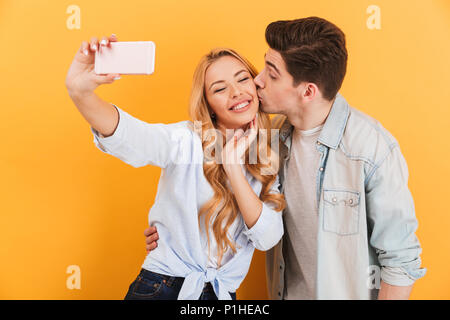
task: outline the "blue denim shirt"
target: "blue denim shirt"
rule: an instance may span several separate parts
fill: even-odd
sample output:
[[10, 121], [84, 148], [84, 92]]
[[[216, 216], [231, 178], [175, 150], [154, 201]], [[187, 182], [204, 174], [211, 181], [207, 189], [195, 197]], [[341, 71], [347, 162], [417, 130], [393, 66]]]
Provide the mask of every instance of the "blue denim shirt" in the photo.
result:
[[[375, 120], [350, 106], [342, 95], [338, 94], [318, 139], [316, 147], [321, 154], [315, 187], [318, 204], [319, 219], [317, 255], [316, 299], [377, 299], [380, 280], [392, 285], [404, 286], [411, 285], [417, 279], [424, 276], [426, 270], [420, 267], [421, 263], [420, 257], [421, 247], [415, 234], [418, 224], [416, 219], [413, 200], [408, 187], [408, 168], [395, 138]], [[268, 291], [271, 299], [282, 299], [284, 291], [284, 263], [282, 247], [282, 240], [276, 246], [267, 252], [266, 257]], [[280, 151], [281, 163], [279, 172], [280, 182], [284, 191], [283, 183], [290, 154], [292, 126], [284, 115], [273, 118], [272, 128], [280, 128]]]
[[[229, 292], [235, 292], [247, 274], [255, 248], [265, 251], [272, 247], [281, 239], [283, 232], [282, 213], [274, 210], [274, 204], [263, 202], [262, 211], [255, 225], [248, 229], [240, 213], [237, 215], [235, 232], [229, 235], [231, 240], [235, 242], [237, 251], [231, 258], [219, 268], [209, 267], [207, 261], [207, 244], [206, 233], [200, 230], [198, 215], [199, 209], [214, 196], [214, 191], [204, 175], [203, 166], [204, 155], [201, 139], [190, 125], [190, 120], [171, 124], [147, 123], [136, 118], [116, 106], [119, 113], [119, 123], [113, 135], [104, 138], [91, 126], [95, 145], [103, 152], [118, 158], [135, 168], [150, 165], [161, 167], [162, 171], [155, 200], [149, 212], [149, 224], [157, 227], [159, 236], [158, 247], [147, 254], [142, 267], [147, 270], [166, 275], [185, 278], [178, 299], [198, 299], [206, 282], [211, 282], [218, 299], [231, 299]], [[260, 195], [262, 184], [243, 168], [244, 173], [256, 196]], [[271, 187], [271, 193], [279, 193], [278, 177]]]

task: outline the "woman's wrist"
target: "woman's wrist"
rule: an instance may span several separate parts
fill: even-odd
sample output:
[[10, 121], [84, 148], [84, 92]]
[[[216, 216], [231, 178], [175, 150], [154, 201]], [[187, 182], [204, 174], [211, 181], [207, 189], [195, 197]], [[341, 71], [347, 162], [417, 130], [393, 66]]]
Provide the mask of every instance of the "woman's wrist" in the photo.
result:
[[239, 164], [224, 164], [223, 166], [225, 172], [229, 178], [235, 176], [236, 174], [241, 175], [243, 175], [242, 168], [243, 167]]

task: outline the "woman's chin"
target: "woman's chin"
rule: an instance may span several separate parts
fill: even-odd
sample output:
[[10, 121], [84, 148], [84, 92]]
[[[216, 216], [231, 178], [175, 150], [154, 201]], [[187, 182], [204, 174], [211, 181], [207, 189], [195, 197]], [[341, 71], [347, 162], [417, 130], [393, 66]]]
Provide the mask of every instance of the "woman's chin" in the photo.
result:
[[241, 128], [243, 129], [247, 128], [248, 124], [255, 118], [257, 111], [258, 113], [258, 108], [253, 108], [251, 109], [241, 113], [235, 112], [232, 116], [228, 116], [227, 123], [222, 122], [223, 126], [224, 127], [228, 129], [237, 129]]
[[247, 114], [240, 116], [238, 121], [234, 122], [233, 127], [234, 128], [245, 128], [254, 118], [256, 114], [257, 113], [247, 113]]

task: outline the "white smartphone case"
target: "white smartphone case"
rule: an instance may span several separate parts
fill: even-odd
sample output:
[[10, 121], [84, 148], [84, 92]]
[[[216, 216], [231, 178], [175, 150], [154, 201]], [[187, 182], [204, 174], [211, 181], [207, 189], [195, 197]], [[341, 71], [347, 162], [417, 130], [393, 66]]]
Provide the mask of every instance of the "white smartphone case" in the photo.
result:
[[126, 42], [110, 42], [110, 47], [101, 46], [95, 53], [95, 74], [109, 74], [113, 73], [124, 74], [141, 74], [148, 75], [154, 73], [155, 57], [155, 44], [151, 41], [130, 41]]

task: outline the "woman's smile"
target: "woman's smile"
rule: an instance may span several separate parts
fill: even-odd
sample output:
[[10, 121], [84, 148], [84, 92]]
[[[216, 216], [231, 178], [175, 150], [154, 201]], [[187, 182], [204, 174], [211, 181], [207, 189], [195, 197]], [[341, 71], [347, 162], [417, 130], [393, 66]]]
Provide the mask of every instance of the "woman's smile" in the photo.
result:
[[233, 112], [240, 113], [247, 111], [250, 107], [252, 103], [252, 100], [244, 100], [234, 104], [234, 105], [229, 108], [229, 110]]

